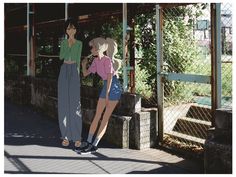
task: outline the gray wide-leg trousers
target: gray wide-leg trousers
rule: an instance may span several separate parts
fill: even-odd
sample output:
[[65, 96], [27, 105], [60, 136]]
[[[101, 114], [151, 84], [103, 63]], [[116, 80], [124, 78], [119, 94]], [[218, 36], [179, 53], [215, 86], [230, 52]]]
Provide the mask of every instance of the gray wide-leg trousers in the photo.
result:
[[66, 139], [74, 141], [81, 141], [82, 125], [82, 115], [81, 111], [80, 94], [80, 79], [79, 74], [77, 68], [77, 64], [68, 64], [64, 63], [61, 67], [59, 76], [58, 81], [58, 113], [59, 125], [61, 133], [61, 137], [62, 139]]

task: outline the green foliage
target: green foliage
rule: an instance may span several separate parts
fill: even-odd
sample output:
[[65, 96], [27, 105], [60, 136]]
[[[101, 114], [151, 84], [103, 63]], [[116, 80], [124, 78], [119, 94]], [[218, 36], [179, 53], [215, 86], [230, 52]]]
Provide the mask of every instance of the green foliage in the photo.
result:
[[[163, 36], [163, 58], [167, 66], [163, 69], [167, 72], [170, 73], [174, 72], [175, 73], [185, 73], [188, 67], [189, 67], [195, 62], [193, 61], [199, 60], [198, 57], [199, 57], [199, 53], [195, 40], [193, 39], [192, 32], [191, 28], [185, 24], [182, 20], [178, 21], [168, 20], [164, 22], [164, 27]], [[183, 85], [177, 82], [174, 84], [170, 81], [166, 81], [165, 84], [165, 89], [164, 93], [165, 97], [174, 97], [179, 96], [180, 98], [186, 94], [182, 95], [181, 96], [181, 91], [184, 90]]]
[[14, 56], [7, 56], [7, 58], [5, 58], [4, 63], [4, 70], [5, 78], [15, 78], [20, 76], [20, 77], [24, 75], [26, 75], [27, 69], [26, 61], [26, 57], [22, 56], [24, 57]]
[[13, 73], [18, 71], [18, 66], [16, 62], [12, 57], [7, 57], [9, 58], [5, 59], [5, 73]]
[[[135, 20], [137, 25], [136, 24], [135, 30], [136, 42], [138, 50], [141, 50], [143, 55], [141, 60], [137, 61], [139, 66], [140, 66], [141, 71], [144, 70], [148, 75], [146, 78], [146, 85], [149, 85], [151, 89], [152, 88], [151, 92], [155, 93], [156, 85], [156, 44], [155, 23], [155, 18], [154, 13], [150, 13], [146, 14], [142, 14], [138, 16], [137, 16]], [[141, 84], [136, 84], [139, 85], [143, 85]], [[139, 81], [138, 79], [137, 82]], [[139, 90], [138, 88], [137, 91]], [[146, 92], [148, 91], [143, 91]]]
[[122, 50], [123, 52], [122, 46], [122, 42], [123, 36], [122, 38], [123, 34], [122, 23], [117, 20], [119, 19], [113, 19], [113, 22], [111, 23], [104, 23], [101, 28], [101, 32], [102, 36], [106, 37], [105, 38], [109, 37], [113, 39], [117, 42], [118, 48], [118, 52], [116, 57], [118, 58], [122, 58]]
[[146, 84], [146, 81], [149, 76], [149, 75], [145, 70], [141, 70], [139, 65], [136, 63], [135, 70], [136, 76], [135, 74], [136, 83], [135, 88], [136, 86], [136, 93], [139, 93], [142, 97], [144, 99], [150, 99], [152, 95], [152, 91], [151, 86]]
[[[163, 29], [163, 46], [164, 71], [169, 72], [184, 73], [193, 65], [193, 61], [198, 61], [200, 51], [193, 36], [194, 21], [194, 17], [199, 17], [202, 13], [202, 9], [206, 8], [206, 4], [198, 4], [191, 8], [185, 7], [179, 7], [172, 9], [165, 9], [163, 13], [164, 14]], [[153, 95], [151, 96], [156, 97], [156, 75], [157, 77], [156, 68], [156, 45], [155, 22], [155, 12], [151, 13], [138, 15], [136, 19], [137, 24], [135, 30], [136, 39], [136, 43], [140, 44], [139, 48], [141, 49], [143, 54], [142, 59], [138, 63], [141, 69], [147, 71], [148, 75], [147, 77], [146, 84], [151, 86]], [[185, 86], [179, 82], [174, 82], [166, 81], [164, 89], [164, 96], [168, 99], [178, 100], [186, 97], [186, 101], [192, 100], [183, 91]], [[194, 12], [192, 8], [195, 8]]]

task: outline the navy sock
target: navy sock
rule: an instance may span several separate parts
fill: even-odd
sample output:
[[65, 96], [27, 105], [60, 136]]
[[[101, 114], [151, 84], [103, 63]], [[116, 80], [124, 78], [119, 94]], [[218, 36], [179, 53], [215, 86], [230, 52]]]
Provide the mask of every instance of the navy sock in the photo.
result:
[[87, 142], [92, 143], [93, 134], [88, 134]]
[[97, 136], [92, 144], [93, 146], [97, 146], [100, 140]]

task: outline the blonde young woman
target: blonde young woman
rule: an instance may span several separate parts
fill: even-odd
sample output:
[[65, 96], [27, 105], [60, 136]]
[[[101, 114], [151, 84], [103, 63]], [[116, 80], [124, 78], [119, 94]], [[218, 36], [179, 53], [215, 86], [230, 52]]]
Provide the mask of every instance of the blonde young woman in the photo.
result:
[[[92, 73], [97, 73], [103, 80], [103, 87], [99, 97], [98, 103], [97, 104], [96, 113], [91, 125], [90, 128], [87, 140], [87, 146], [83, 148], [78, 148], [75, 150], [81, 154], [93, 153], [97, 151], [97, 146], [99, 142], [103, 136], [106, 130], [110, 117], [118, 102], [121, 96], [121, 87], [119, 82], [117, 78], [117, 71], [119, 67], [119, 62], [116, 61], [116, 71], [114, 68], [112, 58], [117, 51], [117, 44], [111, 39], [106, 40], [103, 38], [95, 38], [88, 43], [92, 47], [91, 52], [95, 57], [91, 65], [88, 69], [86, 67], [87, 63], [87, 59], [82, 60], [82, 70], [85, 77]], [[101, 118], [102, 119], [101, 123], [99, 128], [98, 128], [98, 124]], [[99, 129], [96, 135], [95, 136], [95, 132], [97, 128]], [[109, 56], [104, 55], [105, 50]], [[104, 110], [105, 109], [103, 116], [103, 118], [101, 117]]]

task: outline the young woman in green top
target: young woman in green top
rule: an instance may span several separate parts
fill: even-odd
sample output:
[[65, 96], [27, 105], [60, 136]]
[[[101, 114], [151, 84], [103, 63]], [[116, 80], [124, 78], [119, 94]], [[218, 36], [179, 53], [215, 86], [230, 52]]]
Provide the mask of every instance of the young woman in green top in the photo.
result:
[[82, 122], [81, 108], [80, 97], [80, 74], [79, 76], [81, 54], [82, 48], [82, 41], [76, 40], [75, 36], [78, 31], [77, 26], [77, 21], [72, 19], [68, 19], [65, 23], [65, 32], [68, 38], [69, 39], [65, 39], [61, 42], [60, 51], [60, 59], [65, 61], [64, 62], [61, 67], [59, 76], [58, 81], [58, 113], [59, 125], [61, 133], [62, 143], [63, 146], [69, 146], [70, 141], [74, 142], [75, 147], [79, 147], [81, 144]]

